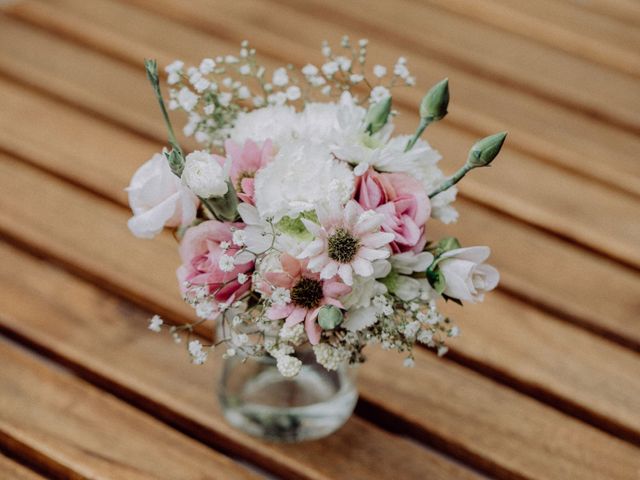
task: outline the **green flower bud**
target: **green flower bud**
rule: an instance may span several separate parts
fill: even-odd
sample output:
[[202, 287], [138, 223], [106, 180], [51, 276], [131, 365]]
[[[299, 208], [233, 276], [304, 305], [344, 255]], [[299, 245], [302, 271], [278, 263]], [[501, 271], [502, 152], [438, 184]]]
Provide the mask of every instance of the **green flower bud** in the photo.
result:
[[445, 78], [432, 87], [422, 99], [419, 110], [420, 117], [431, 122], [440, 120], [446, 116], [449, 99], [448, 78]]
[[467, 166], [471, 168], [482, 167], [488, 166], [493, 161], [500, 151], [507, 135], [507, 132], [502, 132], [484, 138], [476, 142], [470, 149], [467, 161]]
[[324, 305], [320, 310], [318, 314], [318, 322], [322, 329], [326, 330], [330, 330], [335, 328], [342, 323], [343, 319], [343, 315], [342, 311], [338, 308], [332, 305]]
[[175, 148], [168, 152], [165, 150], [164, 154], [167, 160], [172, 171], [176, 176], [181, 177], [182, 173], [184, 169], [184, 165], [185, 161], [180, 151], [175, 149]]
[[366, 128], [365, 130], [370, 134], [374, 134], [383, 128], [387, 121], [391, 111], [392, 98], [390, 96], [371, 106], [368, 111], [365, 118]]

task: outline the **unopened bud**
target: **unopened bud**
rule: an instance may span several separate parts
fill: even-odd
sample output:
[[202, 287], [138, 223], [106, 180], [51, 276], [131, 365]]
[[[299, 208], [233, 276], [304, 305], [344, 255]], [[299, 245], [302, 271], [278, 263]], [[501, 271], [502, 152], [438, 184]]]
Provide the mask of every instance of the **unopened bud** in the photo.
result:
[[502, 132], [484, 138], [476, 142], [470, 149], [467, 161], [467, 165], [472, 168], [488, 166], [493, 161], [500, 151], [508, 132]]
[[374, 134], [383, 128], [387, 121], [391, 111], [392, 98], [389, 96], [370, 107], [365, 117], [366, 131], [370, 134]]
[[321, 328], [325, 330], [330, 330], [335, 328], [342, 323], [343, 319], [343, 315], [342, 311], [338, 308], [332, 305], [324, 305], [320, 310], [318, 314], [318, 322]]
[[432, 87], [423, 98], [421, 102], [419, 111], [420, 117], [429, 121], [438, 121], [446, 116], [449, 100], [448, 78], [445, 78]]

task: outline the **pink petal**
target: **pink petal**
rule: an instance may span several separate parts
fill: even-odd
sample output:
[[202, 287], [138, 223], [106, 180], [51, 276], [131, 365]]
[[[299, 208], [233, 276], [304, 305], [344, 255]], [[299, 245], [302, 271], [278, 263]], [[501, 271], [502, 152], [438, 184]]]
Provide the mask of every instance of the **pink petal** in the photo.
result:
[[323, 287], [323, 291], [324, 297], [328, 297], [332, 298], [341, 297], [351, 292], [352, 288], [349, 286], [341, 282], [328, 280], [324, 282]]
[[292, 277], [294, 278], [300, 275], [301, 270], [300, 263], [297, 259], [290, 255], [285, 252], [280, 258], [281, 263], [284, 271]]
[[307, 309], [300, 307], [295, 307], [286, 320], [285, 324], [288, 328], [302, 322], [307, 314]]
[[310, 311], [307, 315], [305, 321], [305, 330], [311, 344], [315, 345], [319, 343], [321, 336], [321, 327], [317, 324], [315, 320], [318, 314], [319, 308], [318, 308], [313, 311]]
[[291, 304], [287, 304], [283, 305], [272, 305], [267, 311], [267, 317], [271, 320], [276, 320], [288, 317], [291, 313], [295, 307]]

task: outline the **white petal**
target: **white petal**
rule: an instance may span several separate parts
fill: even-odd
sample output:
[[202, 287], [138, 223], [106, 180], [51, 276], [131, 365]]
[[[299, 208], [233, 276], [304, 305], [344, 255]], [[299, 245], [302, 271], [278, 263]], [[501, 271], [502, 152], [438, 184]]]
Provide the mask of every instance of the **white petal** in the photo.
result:
[[384, 214], [370, 214], [366, 213], [360, 216], [360, 218], [356, 224], [354, 229], [354, 233], [359, 236], [361, 236], [368, 232], [374, 232], [381, 226], [384, 221]]
[[441, 255], [441, 259], [454, 257], [459, 259], [466, 260], [476, 263], [481, 263], [485, 261], [490, 255], [490, 248], [487, 246], [476, 246], [472, 247], [468, 247], [451, 250]]
[[323, 268], [320, 275], [322, 279], [329, 279], [333, 277], [337, 274], [338, 270], [338, 264], [335, 262], [330, 262]]
[[298, 258], [306, 258], [315, 256], [320, 254], [324, 247], [324, 242], [320, 239], [316, 239], [308, 244], [298, 256]]
[[374, 271], [373, 267], [370, 261], [365, 260], [361, 257], [357, 257], [352, 263], [352, 266], [355, 273], [363, 277], [368, 277], [373, 275]]
[[377, 319], [376, 312], [374, 307], [366, 307], [352, 310], [348, 314], [343, 325], [348, 331], [358, 331], [368, 327], [376, 323]]
[[364, 246], [376, 249], [381, 247], [389, 243], [393, 240], [395, 236], [393, 233], [381, 232], [374, 233], [370, 233], [362, 237], [361, 241]]
[[353, 284], [353, 273], [351, 265], [347, 264], [341, 264], [338, 270], [338, 273], [340, 277], [346, 285], [352, 286]]
[[361, 247], [358, 251], [357, 256], [365, 259], [371, 261], [388, 258], [390, 254], [390, 250], [373, 249], [366, 247]]

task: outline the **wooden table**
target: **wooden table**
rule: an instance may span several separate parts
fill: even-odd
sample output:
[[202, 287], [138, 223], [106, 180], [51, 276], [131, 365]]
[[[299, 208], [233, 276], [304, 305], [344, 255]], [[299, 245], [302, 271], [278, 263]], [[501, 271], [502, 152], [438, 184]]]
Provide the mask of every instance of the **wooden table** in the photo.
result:
[[[0, 2], [0, 329], [0, 479], [70, 478], [149, 479], [259, 478], [346, 479], [452, 479], [471, 478], [546, 479], [640, 479], [640, 11], [635, 0], [307, 0], [129, 0], [26, 0]], [[458, 205], [463, 220], [456, 226], [432, 225], [432, 237], [454, 233], [467, 244], [489, 244], [502, 275], [501, 287], [481, 306], [468, 306], [456, 313], [464, 334], [444, 360], [420, 350], [415, 369], [404, 369], [398, 356], [373, 349], [359, 380], [361, 399], [356, 414], [341, 431], [326, 440], [291, 446], [266, 444], [231, 429], [221, 417], [213, 393], [216, 362], [195, 368], [167, 337], [147, 333], [147, 320], [154, 311], [175, 322], [193, 317], [178, 295], [173, 272], [178, 263], [175, 241], [167, 233], [150, 243], [133, 238], [125, 227], [129, 214], [123, 189], [134, 170], [164, 144], [163, 125], [141, 65], [143, 57], [156, 57], [163, 65], [177, 57], [193, 63], [206, 56], [235, 52], [245, 37], [259, 49], [268, 65], [320, 61], [318, 47], [323, 37], [336, 41], [344, 33], [369, 39], [372, 60], [388, 64], [405, 53], [421, 88], [396, 92], [400, 130], [410, 131], [423, 90], [445, 75], [450, 78], [452, 105], [447, 120], [428, 129], [428, 140], [445, 154], [447, 171], [454, 170], [475, 138], [504, 129], [511, 133], [495, 168], [472, 174], [463, 184]]]

